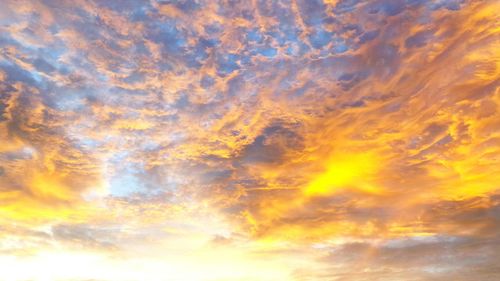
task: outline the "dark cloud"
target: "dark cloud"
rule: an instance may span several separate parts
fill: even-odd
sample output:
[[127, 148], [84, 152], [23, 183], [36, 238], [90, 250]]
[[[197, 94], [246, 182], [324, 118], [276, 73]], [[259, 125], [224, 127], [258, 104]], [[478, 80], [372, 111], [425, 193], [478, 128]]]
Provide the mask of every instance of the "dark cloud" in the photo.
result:
[[409, 37], [405, 40], [405, 46], [408, 48], [417, 48], [425, 46], [427, 42], [430, 38], [432, 35], [432, 33], [428, 31], [421, 31]]
[[[360, 280], [367, 280], [375, 278], [371, 280], [397, 280], [402, 276], [413, 274], [415, 280], [445, 280], [451, 276], [459, 280], [469, 280], [475, 276], [481, 275], [486, 280], [494, 280], [500, 276], [500, 272], [494, 264], [497, 257], [497, 247], [493, 245], [497, 239], [479, 239], [472, 237], [455, 237], [440, 236], [417, 239], [407, 239], [393, 240], [381, 245], [360, 242], [347, 244], [335, 248], [325, 260], [334, 265], [352, 264], [354, 268], [344, 269], [343, 272], [329, 277], [342, 279], [342, 275], [353, 274]], [[369, 273], [364, 270], [369, 266], [371, 268]]]
[[288, 128], [278, 122], [267, 127], [263, 130], [262, 134], [257, 136], [253, 142], [244, 148], [241, 156], [242, 162], [250, 164], [255, 163], [264, 163], [269, 164], [282, 162], [285, 158], [285, 153], [291, 150], [299, 150], [303, 148], [302, 140], [301, 136], [294, 132], [292, 128]]
[[105, 229], [82, 224], [74, 225], [60, 224], [52, 227], [52, 235], [56, 240], [71, 244], [77, 247], [91, 247], [101, 249], [112, 249], [118, 247], [113, 244], [117, 239], [116, 237], [119, 231], [120, 230], [114, 229]]

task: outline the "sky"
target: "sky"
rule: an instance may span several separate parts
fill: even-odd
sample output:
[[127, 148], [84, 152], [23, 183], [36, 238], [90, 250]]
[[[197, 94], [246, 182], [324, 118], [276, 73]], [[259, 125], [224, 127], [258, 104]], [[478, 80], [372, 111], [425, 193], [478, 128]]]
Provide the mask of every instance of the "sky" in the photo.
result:
[[499, 1], [459, 0], [272, 0], [268, 1], [128, 0], [0, 0], [0, 281], [422, 281], [500, 281], [500, 9]]

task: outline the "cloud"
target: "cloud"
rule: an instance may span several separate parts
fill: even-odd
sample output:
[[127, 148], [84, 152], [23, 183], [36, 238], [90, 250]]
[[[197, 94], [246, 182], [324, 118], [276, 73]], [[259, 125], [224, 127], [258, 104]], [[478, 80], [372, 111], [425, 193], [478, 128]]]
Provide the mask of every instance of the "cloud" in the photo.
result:
[[[36, 253], [64, 250], [106, 255], [112, 253], [126, 261], [143, 255], [158, 272], [154, 261], [173, 261], [160, 255], [172, 250], [181, 257], [182, 268], [205, 263], [214, 268], [213, 278], [268, 278], [278, 280], [441, 280], [445, 278], [493, 280], [498, 275], [496, 247], [498, 228], [499, 104], [498, 5], [492, 1], [376, 1], [264, 1], [250, 2], [178, 1], [122, 1], [118, 4], [104, 1], [5, 1], [0, 12], [0, 224], [6, 235], [0, 237], [2, 253], [29, 253], [36, 260]], [[220, 273], [217, 262], [227, 262], [233, 254], [237, 277]], [[264, 270], [255, 274], [244, 269], [254, 263]], [[226, 254], [211, 262], [214, 247]], [[266, 267], [255, 258], [273, 261]]]
[[66, 242], [82, 247], [94, 247], [98, 249], [112, 249], [118, 247], [112, 243], [117, 240], [115, 237], [119, 231], [111, 229], [100, 229], [92, 226], [82, 225], [69, 225], [62, 224], [58, 225], [52, 226], [52, 234], [55, 239], [59, 241]]

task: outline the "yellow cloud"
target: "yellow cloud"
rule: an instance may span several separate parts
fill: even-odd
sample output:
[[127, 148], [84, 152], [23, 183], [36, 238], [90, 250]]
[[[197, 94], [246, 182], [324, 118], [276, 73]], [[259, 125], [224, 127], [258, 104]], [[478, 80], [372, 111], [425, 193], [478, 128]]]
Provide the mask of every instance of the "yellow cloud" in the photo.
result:
[[350, 190], [354, 191], [374, 194], [378, 194], [382, 192], [381, 188], [375, 186], [372, 181], [381, 164], [377, 158], [369, 151], [364, 153], [357, 153], [337, 155], [327, 161], [325, 172], [315, 177], [307, 186], [304, 191], [305, 196], [314, 196], [331, 195], [338, 191], [345, 190]]

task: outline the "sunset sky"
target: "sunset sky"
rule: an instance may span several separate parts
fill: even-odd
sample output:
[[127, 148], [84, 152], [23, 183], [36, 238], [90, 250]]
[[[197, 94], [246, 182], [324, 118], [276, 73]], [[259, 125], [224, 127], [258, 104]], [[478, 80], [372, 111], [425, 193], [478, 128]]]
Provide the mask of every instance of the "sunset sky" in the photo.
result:
[[471, 0], [270, 0], [172, 1], [148, 0], [0, 0], [0, 281], [500, 281], [500, 1]]

